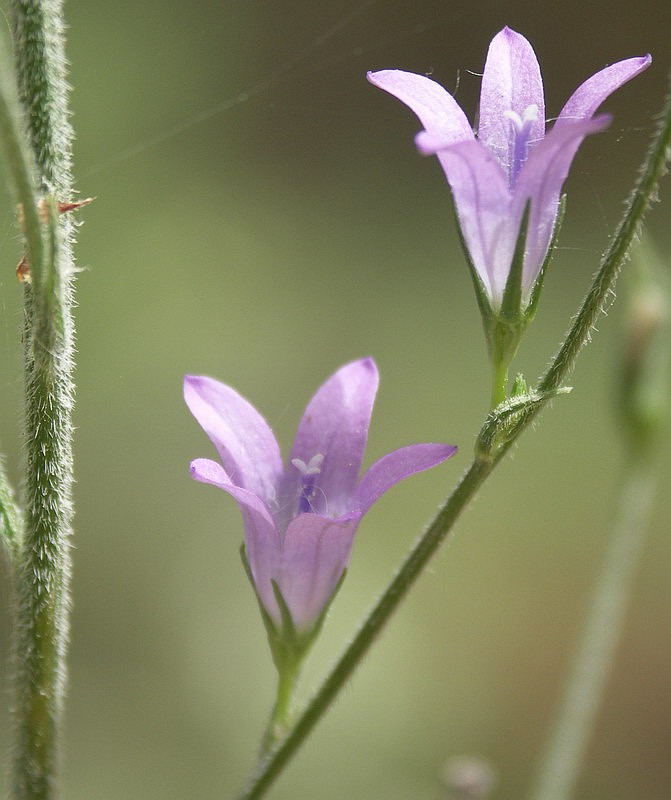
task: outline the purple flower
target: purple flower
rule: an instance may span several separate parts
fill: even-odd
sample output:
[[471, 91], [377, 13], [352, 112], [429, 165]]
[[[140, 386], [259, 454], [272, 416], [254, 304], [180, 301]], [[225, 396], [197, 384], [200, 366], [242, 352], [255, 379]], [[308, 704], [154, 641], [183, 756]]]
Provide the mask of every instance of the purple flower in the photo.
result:
[[244, 517], [246, 557], [259, 601], [278, 629], [282, 627], [282, 615], [273, 586], [274, 582], [298, 632], [308, 631], [328, 605], [348, 563], [357, 526], [371, 505], [388, 489], [403, 478], [441, 463], [456, 452], [456, 447], [439, 444], [417, 444], [391, 452], [372, 465], [359, 482], [359, 477], [378, 380], [377, 367], [372, 359], [366, 358], [341, 367], [315, 394], [302, 417], [288, 464], [283, 464], [276, 439], [262, 416], [233, 389], [208, 377], [186, 376], [184, 386], [185, 402], [218, 451], [221, 462], [197, 458], [190, 467], [194, 479], [220, 487], [235, 498]]
[[611, 93], [650, 65], [650, 55], [620, 61], [593, 75], [576, 90], [564, 106], [551, 131], [546, 134], [543, 86], [538, 62], [529, 41], [506, 26], [490, 43], [481, 86], [477, 138], [461, 108], [447, 91], [427, 77], [398, 70], [387, 70], [368, 73], [367, 80], [401, 100], [417, 115], [425, 128], [416, 137], [417, 148], [424, 155], [437, 155], [452, 190], [462, 236], [473, 267], [493, 310], [500, 309], [526, 205], [530, 202], [521, 285], [522, 306], [527, 306], [549, 250], [558, 214], [561, 189], [578, 148], [587, 135], [603, 130], [610, 122], [609, 115], [592, 116]]

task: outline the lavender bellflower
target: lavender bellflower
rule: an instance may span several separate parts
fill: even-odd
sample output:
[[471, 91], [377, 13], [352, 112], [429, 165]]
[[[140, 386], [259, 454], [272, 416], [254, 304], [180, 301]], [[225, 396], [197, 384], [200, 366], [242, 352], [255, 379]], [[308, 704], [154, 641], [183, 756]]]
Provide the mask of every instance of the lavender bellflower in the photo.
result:
[[415, 444], [391, 452], [373, 464], [359, 481], [359, 475], [379, 376], [374, 361], [368, 357], [342, 367], [322, 385], [309, 404], [301, 420], [289, 461], [284, 465], [273, 433], [259, 413], [233, 389], [208, 377], [186, 376], [183, 391], [188, 407], [215, 446], [221, 462], [198, 458], [191, 463], [191, 474], [196, 480], [217, 486], [234, 497], [242, 513], [245, 530], [245, 555], [251, 577], [269, 632], [282, 636], [288, 623], [293, 635], [308, 635], [318, 625], [347, 567], [357, 526], [372, 504], [388, 489], [403, 478], [437, 465], [455, 453], [456, 447], [440, 444]]
[[506, 27], [491, 40], [482, 78], [477, 135], [473, 131], [467, 117], [451, 95], [437, 83], [424, 76], [398, 70], [369, 71], [367, 80], [401, 100], [418, 116], [425, 129], [415, 136], [418, 149], [422, 155], [437, 155], [452, 191], [461, 233], [474, 274], [494, 314], [501, 308], [527, 206], [528, 210], [519, 296], [522, 309], [529, 305], [534, 288], [548, 255], [557, 219], [561, 190], [576, 152], [586, 136], [604, 129], [609, 124], [610, 116], [593, 114], [612, 92], [648, 67], [651, 61], [650, 55], [619, 61], [596, 73], [576, 90], [563, 107], [552, 129], [546, 133], [543, 83], [537, 58], [527, 38]]

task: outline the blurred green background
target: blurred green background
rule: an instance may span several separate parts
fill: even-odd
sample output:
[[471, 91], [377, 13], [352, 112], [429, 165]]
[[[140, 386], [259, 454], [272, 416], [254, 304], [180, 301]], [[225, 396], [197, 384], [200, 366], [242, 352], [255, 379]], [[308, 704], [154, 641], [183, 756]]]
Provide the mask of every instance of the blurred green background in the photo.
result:
[[[304, 694], [323, 674], [406, 550], [467, 464], [488, 400], [488, 369], [479, 316], [452, 222], [449, 194], [437, 161], [417, 157], [411, 138], [420, 125], [405, 107], [365, 83], [365, 70], [394, 67], [434, 74], [473, 115], [488, 41], [506, 23], [529, 37], [543, 66], [549, 117], [584, 78], [611, 61], [651, 51], [654, 67], [607, 102], [616, 119], [608, 132], [585, 142], [571, 175], [566, 223], [535, 321], [515, 365], [531, 377], [541, 372], [590, 281], [648, 142], [670, 65], [671, 11], [667, 1], [566, 3], [347, 0], [333, 3], [193, 0], [180, 4], [72, 0], [67, 5], [78, 188], [98, 200], [80, 213], [78, 310], [77, 505], [71, 665], [63, 797], [74, 800], [230, 798], [246, 777], [272, 700], [275, 680], [260, 619], [237, 554], [243, 530], [235, 503], [223, 493], [189, 481], [188, 460], [212, 454], [209, 442], [183, 406], [180, 383], [185, 372], [210, 374], [240, 389], [269, 419], [286, 453], [304, 405], [318, 385], [342, 363], [371, 353], [379, 363], [381, 382], [366, 462], [412, 441], [446, 441], [462, 447], [457, 458], [392, 490], [361, 524], [351, 570], [305, 673]], [[444, 759], [462, 753], [479, 753], [497, 769], [499, 800], [518, 800], [526, 791], [554, 710], [604, 544], [618, 487], [622, 450], [611, 406], [622, 308], [616, 305], [579, 361], [571, 397], [557, 401], [492, 478], [333, 709], [273, 790], [273, 798], [437, 799]], [[582, 800], [661, 800], [671, 797], [670, 457], [665, 454], [656, 509], [617, 661], [576, 798]], [[0, 443], [16, 479], [20, 438], [20, 290], [13, 273], [21, 252], [10, 201], [4, 193], [0, 216], [3, 270], [0, 276]], [[7, 675], [8, 591], [5, 577], [0, 584], [0, 679]], [[662, 252], [671, 252], [668, 205], [650, 215], [650, 228]], [[4, 753], [7, 713], [1, 709], [0, 744]]]

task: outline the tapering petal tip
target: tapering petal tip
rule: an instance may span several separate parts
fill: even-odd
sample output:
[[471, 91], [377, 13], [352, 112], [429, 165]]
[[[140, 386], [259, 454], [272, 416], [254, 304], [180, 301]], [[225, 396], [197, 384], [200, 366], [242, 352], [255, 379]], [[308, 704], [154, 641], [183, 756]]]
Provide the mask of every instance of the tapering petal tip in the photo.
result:
[[398, 482], [416, 473], [427, 470], [440, 464], [455, 454], [459, 448], [452, 445], [428, 443], [407, 446], [396, 450], [382, 457], [370, 467], [362, 479], [357, 489], [356, 500], [356, 508], [362, 517], [379, 497]]
[[505, 25], [498, 34], [495, 35], [494, 39], [500, 36], [504, 37], [510, 40], [517, 38], [527, 41], [524, 36], [507, 25]]
[[184, 399], [189, 409], [216, 448], [224, 468], [235, 484], [252, 492], [268, 502], [275, 496], [282, 472], [282, 462], [278, 445], [270, 428], [264, 419], [250, 403], [231, 387], [207, 376], [186, 375], [184, 381]]
[[616, 90], [649, 67], [652, 61], [650, 54], [639, 57], [635, 57], [616, 62], [608, 66], [591, 76], [576, 89], [562, 109], [555, 124], [555, 128], [592, 116], [603, 102]]
[[363, 368], [378, 376], [378, 369], [375, 361], [372, 356], [367, 356], [355, 361], [343, 368], [344, 369], [355, 364], [359, 365]]
[[429, 131], [423, 130], [418, 133], [415, 137], [415, 144], [420, 155], [425, 156], [431, 156], [435, 155], [441, 151], [446, 149], [453, 143], [439, 134], [430, 133]]
[[400, 100], [415, 113], [426, 130], [432, 134], [436, 134], [449, 143], [473, 139], [474, 135], [467, 117], [452, 96], [440, 84], [424, 75], [420, 75], [400, 70], [383, 70], [366, 74], [369, 82]]
[[209, 459], [199, 458], [192, 461], [189, 466], [190, 476], [197, 481], [218, 486], [227, 485], [231, 484], [230, 478], [222, 467], [216, 462]]
[[[495, 155], [505, 170], [512, 186], [519, 167], [520, 154], [517, 136], [511, 136], [511, 116], [525, 122], [525, 141], [535, 142], [543, 139], [545, 124], [544, 92], [539, 63], [531, 45], [525, 37], [506, 26], [492, 40], [489, 46], [483, 73], [480, 96], [478, 137]], [[530, 108], [535, 111], [530, 115]]]

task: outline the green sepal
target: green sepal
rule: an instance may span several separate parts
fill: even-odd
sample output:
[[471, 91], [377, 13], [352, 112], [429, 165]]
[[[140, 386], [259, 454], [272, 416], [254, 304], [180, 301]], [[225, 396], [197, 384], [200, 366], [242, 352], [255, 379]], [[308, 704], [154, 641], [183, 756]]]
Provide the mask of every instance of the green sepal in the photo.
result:
[[530, 200], [524, 210], [509, 274], [500, 308], [494, 309], [482, 280], [470, 256], [457, 214], [455, 214], [457, 232], [469, 269], [482, 319], [489, 355], [494, 366], [510, 363], [516, 352], [527, 320], [522, 309], [522, 284], [525, 248], [530, 214]]
[[527, 323], [522, 307], [522, 284], [524, 260], [530, 213], [530, 200], [525, 207], [520, 226], [511, 265], [500, 308], [495, 313], [488, 332], [489, 347], [494, 369], [498, 370], [509, 365], [516, 353]]
[[518, 327], [522, 316], [522, 287], [524, 260], [526, 248], [526, 242], [529, 223], [531, 200], [526, 203], [522, 217], [515, 247], [498, 317], [513, 327]]
[[533, 285], [529, 301], [524, 309], [524, 313], [527, 324], [532, 321], [535, 315], [548, 266], [555, 252], [560, 231], [564, 219], [566, 208], [566, 194], [563, 194], [560, 198], [556, 217], [551, 239], [548, 250], [538, 275]]
[[475, 452], [478, 458], [493, 458], [498, 450], [516, 436], [519, 428], [525, 425], [529, 416], [536, 413], [539, 407], [555, 397], [572, 392], [572, 387], [560, 387], [549, 391], [542, 391], [534, 390], [508, 398], [490, 411], [476, 441]]
[[522, 396], [528, 393], [529, 391], [528, 385], [522, 373], [518, 373], [513, 384], [511, 394], [511, 398], [514, 398]]
[[261, 615], [269, 640], [271, 651], [274, 655], [275, 650], [273, 642], [278, 638], [278, 630], [274, 621], [265, 608], [257, 592], [250, 566], [246, 556], [246, 552], [244, 542], [239, 550], [244, 569], [250, 584], [254, 592]]
[[494, 316], [494, 312], [491, 306], [490, 300], [483, 282], [478, 272], [473, 263], [463, 234], [458, 216], [455, 208], [455, 219], [456, 227], [459, 239], [473, 284], [479, 309], [482, 317], [487, 342], [489, 348], [489, 338], [488, 333]]
[[281, 629], [284, 639], [292, 643], [298, 641], [298, 635], [289, 609], [278, 585], [274, 579], [271, 579], [271, 585], [277, 603], [280, 610], [281, 620]]

